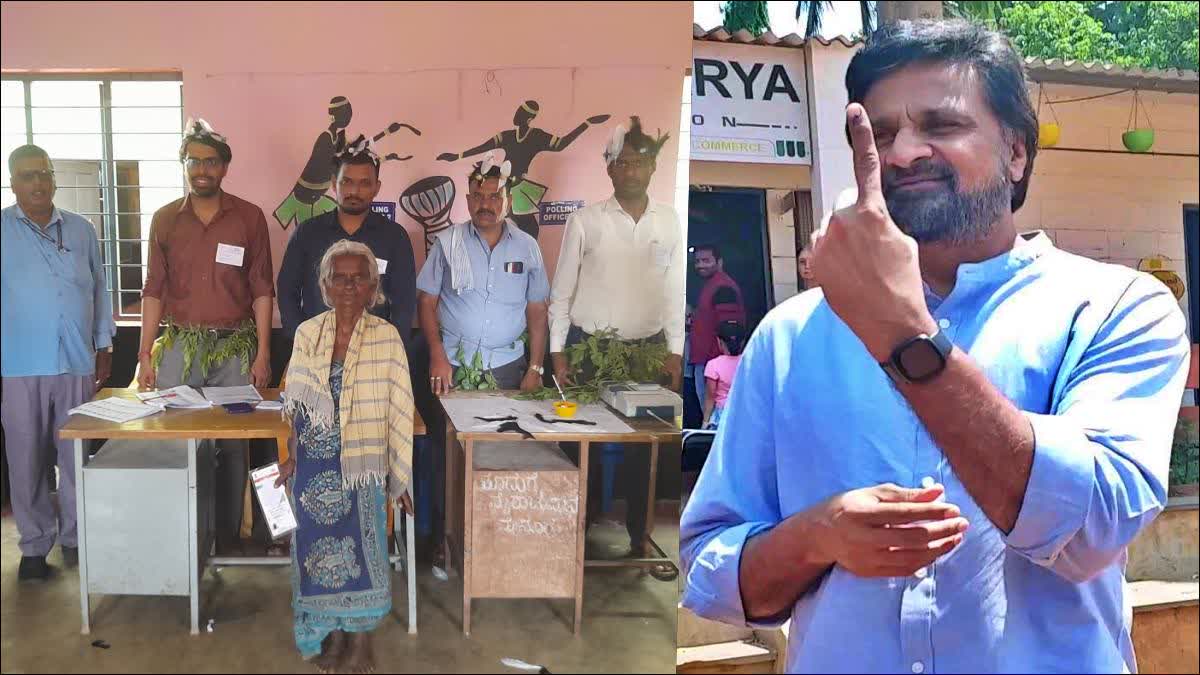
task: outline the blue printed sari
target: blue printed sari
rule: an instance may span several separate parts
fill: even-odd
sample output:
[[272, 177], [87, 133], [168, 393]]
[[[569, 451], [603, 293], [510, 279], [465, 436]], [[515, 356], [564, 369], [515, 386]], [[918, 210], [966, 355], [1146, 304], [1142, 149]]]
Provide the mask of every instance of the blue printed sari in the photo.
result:
[[324, 638], [335, 630], [358, 632], [374, 630], [391, 608], [390, 570], [387, 552], [386, 496], [384, 487], [372, 484], [352, 490], [343, 489], [340, 460], [341, 448], [339, 402], [342, 383], [342, 363], [333, 362], [330, 373], [330, 388], [335, 406], [334, 422], [330, 429], [314, 428], [302, 412], [294, 420], [296, 436], [296, 464], [292, 487], [292, 504], [297, 516], [298, 528], [292, 535], [291, 562], [295, 640], [303, 658], [310, 659], [320, 654]]

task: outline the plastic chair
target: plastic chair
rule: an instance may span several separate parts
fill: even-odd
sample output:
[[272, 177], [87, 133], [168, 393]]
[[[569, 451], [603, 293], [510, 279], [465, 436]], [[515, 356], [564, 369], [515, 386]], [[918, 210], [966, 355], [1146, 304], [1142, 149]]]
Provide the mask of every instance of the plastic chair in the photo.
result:
[[706, 461], [717, 432], [715, 430], [685, 429], [682, 432], [682, 446], [681, 469], [684, 473], [694, 472], [698, 474]]

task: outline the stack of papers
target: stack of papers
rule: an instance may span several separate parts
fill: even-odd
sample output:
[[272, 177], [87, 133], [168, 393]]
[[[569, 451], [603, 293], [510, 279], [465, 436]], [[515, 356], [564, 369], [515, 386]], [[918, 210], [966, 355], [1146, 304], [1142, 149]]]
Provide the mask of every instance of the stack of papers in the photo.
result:
[[284, 405], [282, 401], [264, 400], [255, 405], [257, 410], [277, 411], [283, 409]]
[[228, 387], [203, 387], [204, 398], [216, 405], [224, 405], [236, 403], [249, 403], [256, 404], [263, 400], [256, 388], [250, 385]]
[[135, 401], [114, 397], [90, 402], [67, 411], [69, 415], [80, 414], [118, 423], [124, 423], [163, 411], [163, 407], [150, 405]]
[[157, 391], [139, 392], [135, 396], [144, 403], [161, 407], [189, 409], [199, 409], [208, 408], [213, 405], [190, 386], [182, 385], [170, 389]]

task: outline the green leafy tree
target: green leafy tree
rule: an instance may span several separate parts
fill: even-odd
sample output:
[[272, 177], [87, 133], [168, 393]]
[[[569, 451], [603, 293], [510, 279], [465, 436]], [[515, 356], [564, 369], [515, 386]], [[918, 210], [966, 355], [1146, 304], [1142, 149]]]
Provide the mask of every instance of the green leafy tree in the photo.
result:
[[1196, 69], [1200, 67], [1197, 52], [1200, 36], [1197, 3], [1193, 2], [1016, 2], [1002, 12], [1001, 26], [1025, 56], [1107, 62], [1126, 67]]
[[[1200, 69], [1200, 3], [1189, 1], [995, 1], [945, 0], [941, 2], [859, 2], [864, 34], [868, 38], [876, 24], [917, 17], [962, 17], [1003, 29], [1025, 56], [1107, 62], [1126, 67]], [[766, 1], [733, 0], [723, 6], [726, 28], [733, 30], [744, 28], [757, 35], [769, 28]], [[803, 20], [805, 37], [819, 36], [824, 19], [835, 5], [827, 0], [801, 0], [796, 3], [796, 20]]]
[[1128, 66], [1128, 61], [1121, 56], [1116, 37], [1105, 31], [1102, 23], [1088, 13], [1085, 3], [1072, 1], [1056, 2], [1019, 2], [1004, 10], [1001, 21], [1004, 30], [1021, 53], [1028, 57], [1051, 58], [1110, 62]]
[[756, 36], [769, 30], [770, 25], [766, 2], [757, 0], [729, 0], [723, 4], [721, 9], [724, 27], [731, 32], [744, 29]]
[[[861, 35], [869, 37], [877, 23], [883, 24], [902, 19], [956, 17], [962, 17], [994, 24], [998, 22], [1004, 7], [1013, 3], [994, 1], [909, 1], [905, 2], [887, 1], [872, 2], [865, 0], [858, 3], [863, 29]], [[815, 0], [811, 1], [801, 0], [796, 3], [796, 20], [805, 19], [804, 37], [812, 37], [819, 34], [825, 14], [834, 8], [833, 2]]]
[[1089, 13], [1100, 21], [1107, 32], [1116, 36], [1121, 55], [1129, 58], [1134, 65], [1150, 68], [1172, 68], [1192, 70], [1200, 69], [1198, 50], [1200, 43], [1200, 5], [1195, 2], [1088, 2]]

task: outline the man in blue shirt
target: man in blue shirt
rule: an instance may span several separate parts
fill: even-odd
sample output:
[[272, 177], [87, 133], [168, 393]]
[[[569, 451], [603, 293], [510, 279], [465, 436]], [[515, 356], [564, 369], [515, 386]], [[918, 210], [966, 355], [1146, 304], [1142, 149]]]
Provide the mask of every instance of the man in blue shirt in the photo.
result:
[[[547, 304], [549, 285], [538, 242], [507, 219], [510, 182], [507, 162], [495, 166], [490, 158], [477, 164], [469, 176], [467, 202], [472, 221], [451, 226], [437, 238], [417, 279], [419, 323], [430, 348], [430, 386], [435, 394], [447, 393], [453, 386], [454, 369], [477, 362], [491, 371], [501, 389], [533, 390], [542, 386], [543, 363], [547, 334]], [[530, 362], [525, 359], [525, 346], [521, 337], [528, 327]]]
[[1000, 34], [962, 22], [901, 22], [876, 33], [849, 65], [847, 121], [858, 185], [857, 201], [836, 212], [814, 246], [812, 265], [820, 289], [801, 294], [769, 313], [744, 353], [715, 445], [681, 521], [681, 549], [687, 575], [683, 604], [702, 616], [742, 625], [792, 622], [787, 667], [790, 672], [1135, 672], [1123, 572], [1127, 545], [1165, 506], [1170, 446], [1186, 373], [1185, 321], [1171, 292], [1146, 274], [1060, 252], [1044, 234], [1017, 235], [1012, 214], [1025, 200], [1036, 150], [1037, 120], [1026, 91], [1020, 57]]
[[[18, 571], [18, 579], [47, 579], [50, 571], [45, 558], [57, 540], [65, 565], [72, 566], [78, 561], [74, 454], [71, 442], [58, 439], [58, 431], [67, 420], [68, 410], [87, 402], [111, 373], [111, 352], [115, 326], [95, 227], [82, 216], [53, 206], [56, 185], [52, 164], [46, 152], [33, 144], [14, 149], [8, 160], [16, 204], [2, 210], [0, 237], [2, 272], [0, 279], [0, 323], [2, 334], [2, 413], [14, 516], [18, 527], [22, 557]], [[57, 510], [48, 490], [48, 463], [44, 452], [55, 447], [59, 472]]]
[[290, 340], [302, 322], [329, 309], [322, 299], [318, 276], [321, 258], [333, 243], [345, 239], [364, 243], [372, 250], [378, 262], [382, 290], [386, 301], [370, 311], [386, 319], [396, 327], [406, 345], [411, 342], [415, 304], [415, 264], [411, 242], [405, 228], [385, 216], [371, 211], [370, 206], [381, 187], [378, 174], [381, 160], [368, 146], [364, 137], [360, 137], [335, 158], [336, 169], [334, 191], [338, 206], [336, 210], [317, 216], [300, 224], [291, 237], [281, 265], [277, 283], [279, 308], [283, 333]]

